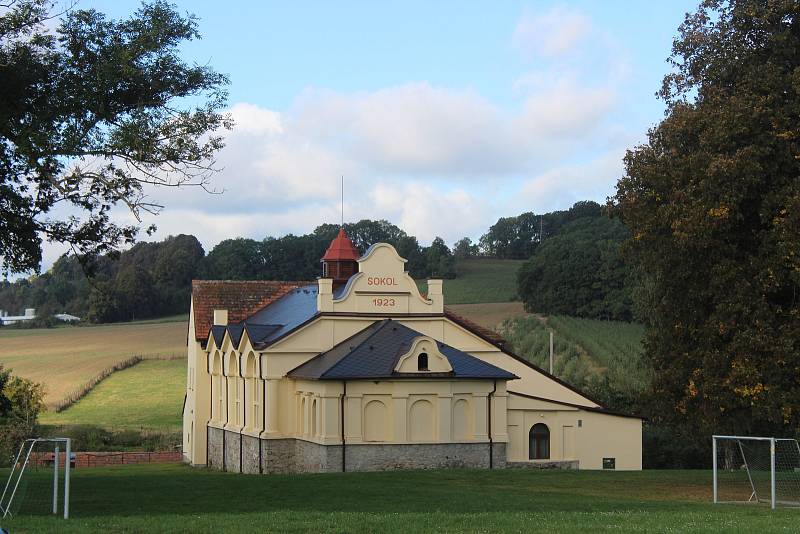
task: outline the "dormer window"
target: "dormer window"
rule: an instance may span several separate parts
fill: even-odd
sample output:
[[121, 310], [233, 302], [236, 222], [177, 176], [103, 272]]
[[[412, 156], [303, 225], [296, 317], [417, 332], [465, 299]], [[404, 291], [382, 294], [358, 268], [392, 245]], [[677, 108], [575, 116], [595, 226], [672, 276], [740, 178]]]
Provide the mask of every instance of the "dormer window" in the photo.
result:
[[394, 371], [400, 373], [452, 373], [453, 369], [448, 359], [439, 349], [436, 340], [427, 336], [420, 335], [411, 342], [408, 352], [398, 358], [398, 362], [395, 366]]

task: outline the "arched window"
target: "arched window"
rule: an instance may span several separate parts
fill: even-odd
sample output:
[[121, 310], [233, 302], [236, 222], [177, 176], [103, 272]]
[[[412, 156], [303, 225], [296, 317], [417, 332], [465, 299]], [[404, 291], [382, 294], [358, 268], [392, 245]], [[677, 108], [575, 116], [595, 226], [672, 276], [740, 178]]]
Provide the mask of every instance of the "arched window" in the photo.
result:
[[423, 352], [418, 355], [418, 371], [427, 371], [429, 370], [428, 363], [428, 354], [424, 352]]
[[536, 423], [531, 429], [529, 433], [529, 459], [550, 459], [550, 435], [549, 428], [544, 423]]

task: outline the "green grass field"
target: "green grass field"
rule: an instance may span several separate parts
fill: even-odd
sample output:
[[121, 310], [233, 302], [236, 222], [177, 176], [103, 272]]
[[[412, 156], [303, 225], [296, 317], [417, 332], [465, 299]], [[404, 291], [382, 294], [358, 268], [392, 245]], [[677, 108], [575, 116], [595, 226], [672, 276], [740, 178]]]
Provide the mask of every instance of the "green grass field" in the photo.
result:
[[[508, 302], [515, 300], [517, 294], [516, 279], [517, 272], [523, 260], [468, 259], [459, 261], [456, 267], [458, 274], [457, 278], [444, 281], [444, 288], [445, 304], [462, 304]], [[422, 280], [417, 282], [421, 291], [426, 292], [426, 281]]]
[[[784, 508], [773, 512], [764, 505], [711, 505], [709, 471], [667, 471], [613, 472], [513, 470], [482, 471], [468, 470], [260, 476], [228, 474], [183, 466], [157, 464], [76, 470], [72, 473], [71, 520], [23, 515], [0, 523], [12, 532], [339, 532], [592, 532], [604, 531], [653, 532], [796, 532], [799, 511]], [[46, 480], [37, 498], [40, 507], [46, 507], [49, 488]]]
[[40, 423], [48, 425], [63, 425], [90, 424], [112, 429], [139, 429], [143, 428], [165, 431], [179, 430], [181, 423], [181, 408], [184, 396], [186, 380], [186, 359], [178, 360], [147, 360], [121, 371], [116, 372], [101, 382], [85, 397], [69, 408], [59, 413], [49, 411], [40, 416]]
[[53, 405], [71, 392], [78, 389], [103, 370], [135, 355], [152, 356], [184, 356], [186, 352], [187, 315], [155, 320], [95, 326], [46, 329], [0, 329], [0, 363], [17, 374], [45, 385], [47, 404]]

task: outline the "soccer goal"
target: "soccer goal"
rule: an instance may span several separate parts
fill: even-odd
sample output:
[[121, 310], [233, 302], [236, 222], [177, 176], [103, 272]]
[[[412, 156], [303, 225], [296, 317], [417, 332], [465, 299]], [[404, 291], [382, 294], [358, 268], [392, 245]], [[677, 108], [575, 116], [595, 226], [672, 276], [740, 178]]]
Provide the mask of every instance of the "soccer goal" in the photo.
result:
[[714, 436], [713, 437], [713, 503], [769, 503], [773, 509], [779, 506], [800, 506], [800, 445], [797, 440], [780, 438], [740, 436]]
[[14, 459], [0, 499], [0, 517], [4, 518], [20, 515], [30, 515], [59, 514], [59, 508], [63, 508], [63, 516], [66, 520], [69, 516], [71, 440], [67, 438], [33, 438], [24, 441]]

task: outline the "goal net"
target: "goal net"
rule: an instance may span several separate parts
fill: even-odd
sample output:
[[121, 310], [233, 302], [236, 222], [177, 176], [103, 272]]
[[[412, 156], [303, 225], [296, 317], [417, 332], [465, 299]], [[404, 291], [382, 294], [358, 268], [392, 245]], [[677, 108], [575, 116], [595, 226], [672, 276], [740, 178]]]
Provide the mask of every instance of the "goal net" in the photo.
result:
[[740, 436], [713, 436], [713, 494], [715, 503], [768, 503], [774, 508], [778, 506], [800, 506], [800, 445], [797, 440], [792, 439]]
[[24, 515], [62, 514], [65, 519], [69, 517], [69, 495], [71, 444], [70, 438], [37, 438], [25, 440], [12, 462], [0, 496], [0, 518]]

